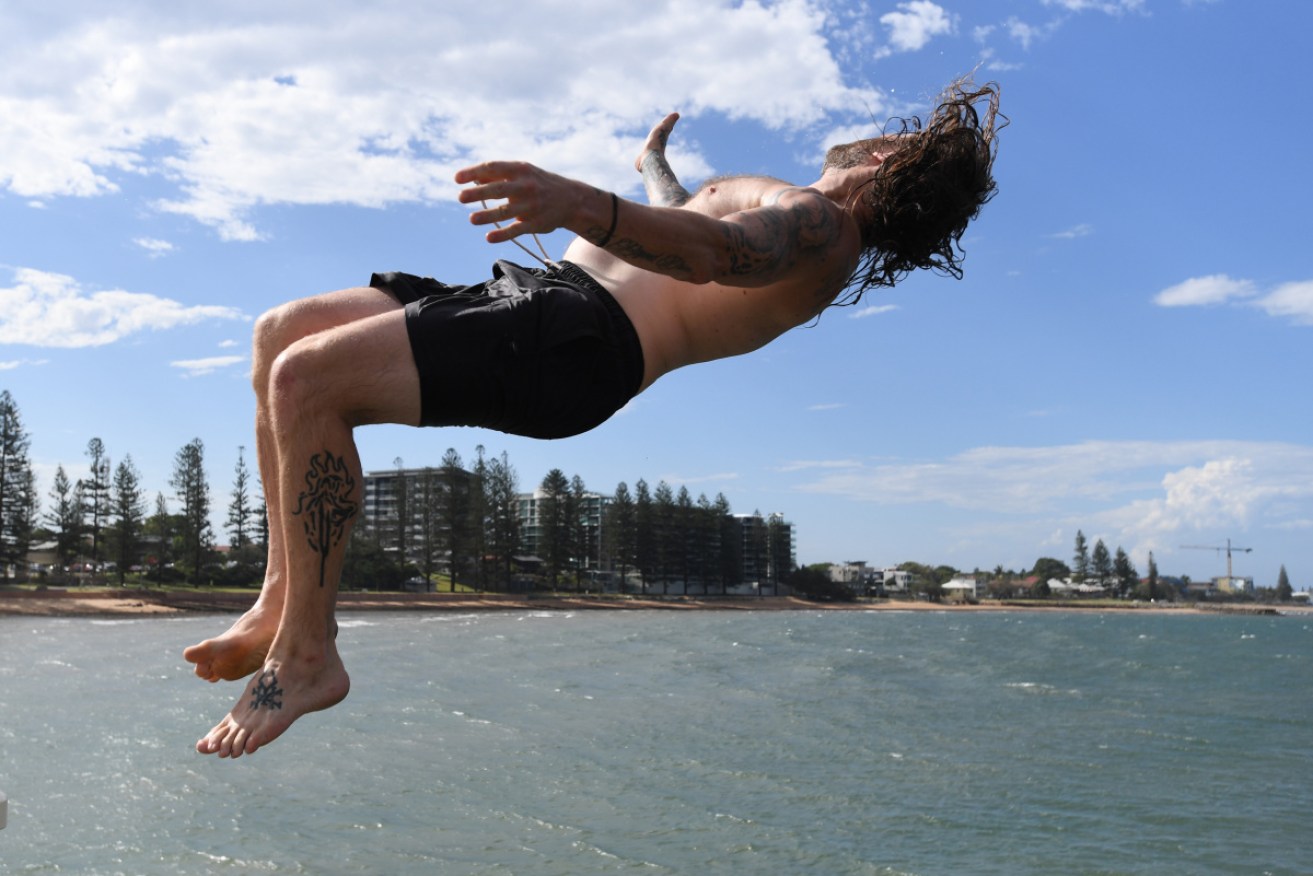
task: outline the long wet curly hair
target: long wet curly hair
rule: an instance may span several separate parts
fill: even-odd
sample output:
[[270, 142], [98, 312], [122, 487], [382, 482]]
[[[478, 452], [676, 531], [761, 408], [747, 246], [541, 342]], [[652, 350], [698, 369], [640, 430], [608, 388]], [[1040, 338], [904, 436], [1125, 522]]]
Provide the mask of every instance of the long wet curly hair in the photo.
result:
[[[999, 89], [996, 82], [978, 86], [965, 77], [950, 85], [939, 97], [938, 104], [923, 126], [919, 117], [894, 120], [902, 129], [885, 132], [905, 135], [906, 143], [886, 158], [871, 181], [855, 190], [849, 200], [861, 199], [870, 218], [862, 224], [863, 250], [858, 266], [836, 305], [855, 304], [869, 288], [892, 286], [912, 270], [924, 267], [960, 280], [964, 254], [960, 242], [968, 224], [997, 192], [992, 170], [997, 150], [997, 131], [1008, 123], [999, 113]], [[983, 113], [976, 107], [983, 102]]]

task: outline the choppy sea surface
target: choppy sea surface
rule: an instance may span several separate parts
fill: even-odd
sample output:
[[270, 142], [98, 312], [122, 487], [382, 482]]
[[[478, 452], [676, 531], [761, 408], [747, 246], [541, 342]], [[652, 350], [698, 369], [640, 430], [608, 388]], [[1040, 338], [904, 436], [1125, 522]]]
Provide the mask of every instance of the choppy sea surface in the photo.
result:
[[270, 748], [232, 762], [199, 756], [192, 743], [233, 705], [240, 688], [197, 681], [179, 656], [183, 646], [226, 628], [227, 616], [122, 621], [0, 618], [0, 789], [10, 797], [8, 827], [0, 831], [0, 872], [100, 874], [906, 874], [1313, 874], [1313, 618], [1109, 613], [587, 612], [461, 615], [361, 614], [343, 616], [340, 641], [354, 689], [338, 708], [304, 718]]

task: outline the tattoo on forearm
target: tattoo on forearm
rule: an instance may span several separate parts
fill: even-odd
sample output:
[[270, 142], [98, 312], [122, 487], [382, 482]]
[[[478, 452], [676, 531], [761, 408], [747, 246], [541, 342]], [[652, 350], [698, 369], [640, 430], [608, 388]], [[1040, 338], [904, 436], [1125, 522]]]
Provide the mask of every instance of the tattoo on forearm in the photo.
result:
[[253, 711], [262, 708], [281, 709], [282, 705], [281, 695], [285, 692], [278, 685], [275, 670], [265, 670], [257, 677], [252, 694], [252, 701], [249, 708]]
[[343, 539], [350, 522], [357, 514], [357, 504], [354, 497], [355, 483], [343, 457], [336, 457], [327, 451], [312, 456], [309, 469], [305, 476], [306, 488], [298, 497], [297, 507], [292, 512], [296, 517], [301, 515], [309, 547], [320, 556], [320, 587], [324, 586], [329, 552]]
[[680, 183], [663, 155], [651, 149], [643, 158], [641, 164], [643, 180], [650, 201], [654, 206], [680, 207], [689, 200], [690, 194]]
[[686, 279], [692, 276], [692, 268], [683, 257], [671, 254], [661, 254], [650, 251], [638, 241], [632, 238], [625, 237], [614, 240], [608, 249], [612, 252], [629, 263], [641, 266], [645, 263], [652, 266], [654, 271], [679, 279]]

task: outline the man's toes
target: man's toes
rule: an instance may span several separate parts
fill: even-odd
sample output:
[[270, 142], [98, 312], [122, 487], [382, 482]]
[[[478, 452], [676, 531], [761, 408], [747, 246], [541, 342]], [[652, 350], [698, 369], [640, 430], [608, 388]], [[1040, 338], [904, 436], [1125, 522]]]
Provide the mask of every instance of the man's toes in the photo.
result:
[[200, 754], [214, 754], [218, 752], [220, 745], [220, 741], [218, 731], [218, 727], [197, 742], [196, 749]]
[[230, 735], [225, 741], [225, 751], [222, 756], [226, 756], [236, 759], [246, 752], [246, 748], [249, 738], [248, 732], [243, 728], [239, 728], [236, 732]]

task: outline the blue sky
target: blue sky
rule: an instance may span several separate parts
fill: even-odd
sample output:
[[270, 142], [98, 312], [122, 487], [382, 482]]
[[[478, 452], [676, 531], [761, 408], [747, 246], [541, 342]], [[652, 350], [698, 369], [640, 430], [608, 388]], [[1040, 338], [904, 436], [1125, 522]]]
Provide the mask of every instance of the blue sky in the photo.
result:
[[[1001, 83], [1006, 115], [997, 169], [1000, 192], [967, 235], [964, 280], [921, 274], [745, 357], [671, 373], [595, 433], [560, 442], [538, 442], [472, 429], [368, 428], [357, 433], [366, 470], [437, 464], [445, 450], [507, 452], [527, 490], [555, 466], [601, 492], [640, 478], [728, 498], [736, 512], [782, 512], [797, 525], [798, 560], [1029, 568], [1040, 555], [1070, 560], [1076, 531], [1129, 551], [1142, 573], [1151, 550], [1163, 574], [1222, 575], [1226, 557], [1181, 545], [1244, 545], [1235, 570], [1271, 587], [1283, 563], [1297, 589], [1313, 586], [1313, 434], [1308, 385], [1313, 363], [1313, 267], [1308, 254], [1311, 127], [1301, 91], [1313, 5], [1212, 0], [961, 0], [897, 2], [651, 0], [647, 2], [251, 3], [126, 2], [5, 4], [0, 25], [0, 383], [23, 413], [44, 498], [56, 466], [85, 473], [87, 440], [99, 436], [115, 462], [130, 453], [151, 492], [166, 491], [175, 451], [201, 437], [215, 506], [226, 506], [239, 446], [252, 453], [249, 332], [258, 313], [289, 298], [365, 283], [372, 271], [398, 269], [469, 283], [518, 249], [488, 246], [455, 201], [454, 170], [479, 159], [522, 158], [641, 200], [633, 159], [649, 127], [669, 110], [681, 111], [670, 160], [689, 187], [712, 173], [762, 172], [807, 184], [827, 144], [869, 132], [872, 120], [923, 112], [942, 85], [968, 70]], [[555, 256], [568, 240], [556, 234], [544, 241]]]

